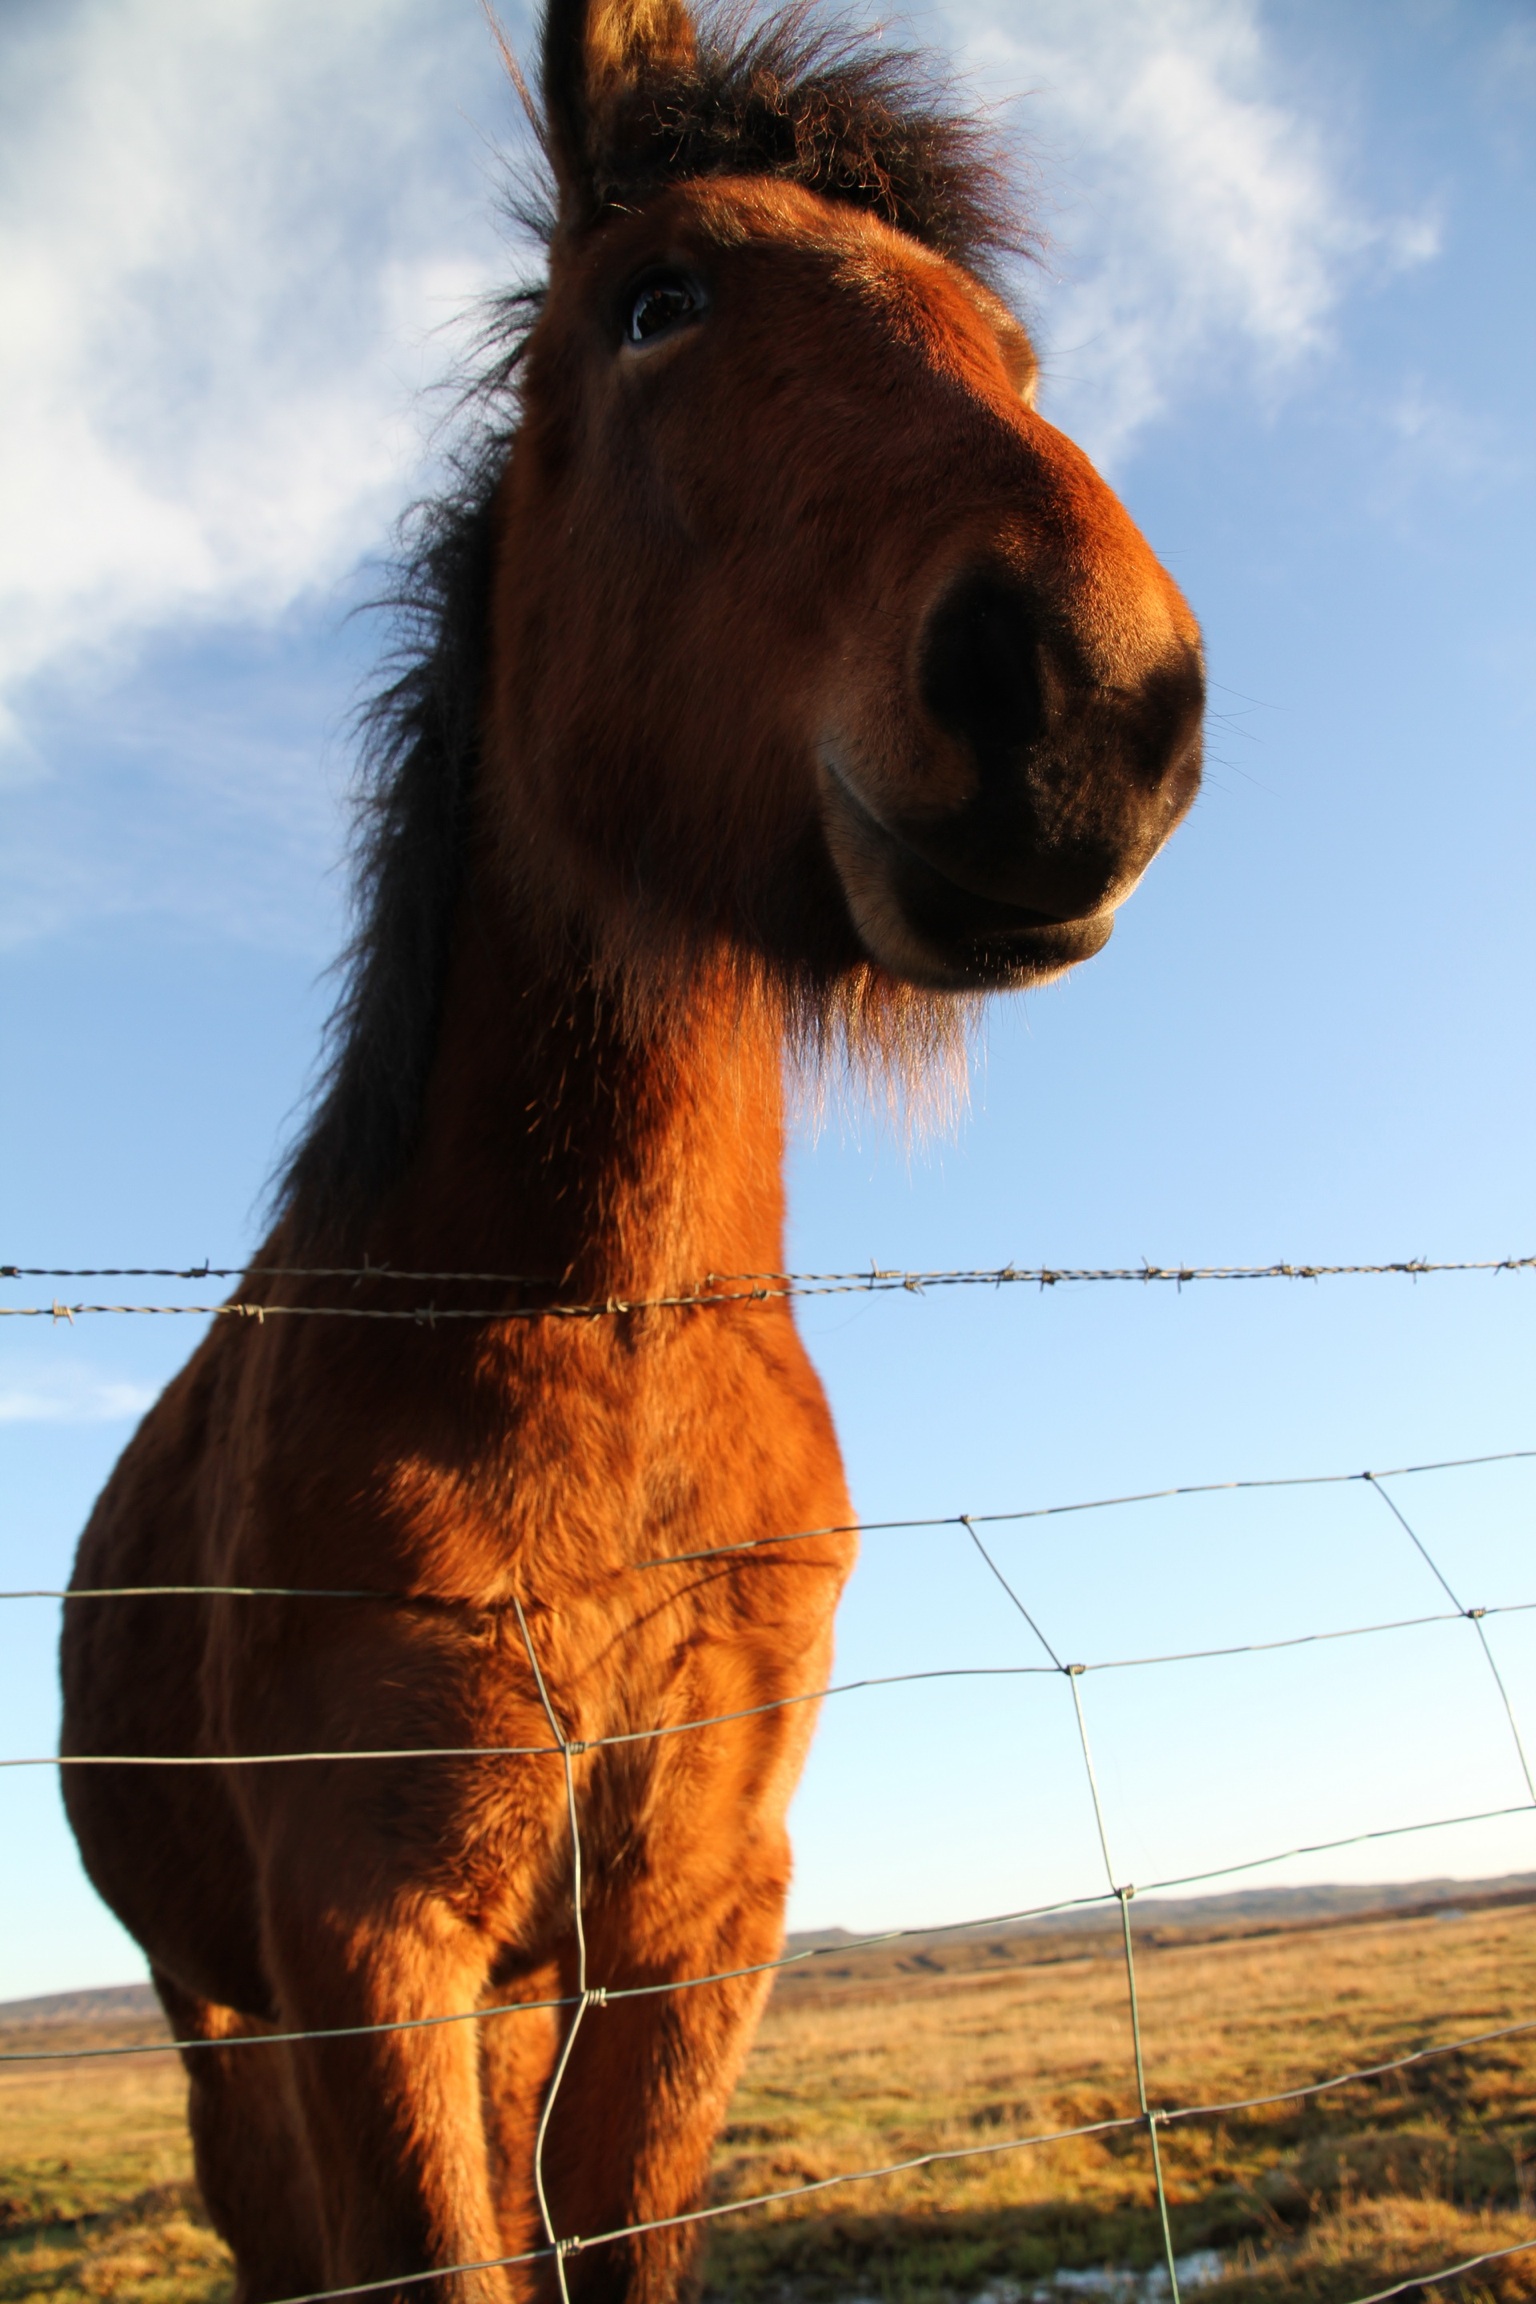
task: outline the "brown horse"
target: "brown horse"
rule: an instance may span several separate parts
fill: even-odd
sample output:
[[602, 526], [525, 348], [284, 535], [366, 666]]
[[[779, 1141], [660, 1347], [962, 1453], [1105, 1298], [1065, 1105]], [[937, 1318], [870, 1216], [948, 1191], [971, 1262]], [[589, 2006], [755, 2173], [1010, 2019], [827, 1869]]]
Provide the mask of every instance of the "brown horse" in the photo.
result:
[[[132, 1441], [83, 1538], [76, 1585], [262, 1586], [377, 1596], [74, 1599], [64, 1637], [65, 1755], [193, 1755], [194, 1767], [65, 1768], [70, 1811], [92, 1879], [145, 1948], [187, 2064], [199, 2182], [250, 2300], [371, 2284], [390, 2297], [671, 2299], [688, 2269], [709, 2153], [779, 1951], [789, 1860], [785, 1826], [854, 1546], [828, 1408], [782, 1301], [549, 1317], [557, 1302], [656, 1298], [782, 1263], [782, 1071], [796, 1045], [920, 1065], [969, 993], [1041, 983], [1088, 956], [1198, 785], [1202, 678], [1197, 629], [1175, 586], [1086, 458], [1033, 410], [1035, 358], [987, 272], [1020, 231], [979, 135], [899, 64], [777, 21], [746, 40], [697, 28], [679, 0], [550, 0], [543, 36], [543, 136], [557, 191], [546, 290], [505, 310], [480, 449], [429, 521], [407, 592], [415, 649], [379, 708], [357, 941], [326, 1091], [288, 1169], [279, 1219], [241, 1296], [270, 1305], [409, 1311], [425, 1284], [316, 1277], [316, 1266], [526, 1275], [526, 1284], [433, 1282], [440, 1310], [492, 1309], [479, 1321], [294, 1317], [219, 1323]], [[655, 1567], [656, 1560], [736, 1543], [756, 1551]], [[622, 2236], [558, 2255], [548, 2236]]]

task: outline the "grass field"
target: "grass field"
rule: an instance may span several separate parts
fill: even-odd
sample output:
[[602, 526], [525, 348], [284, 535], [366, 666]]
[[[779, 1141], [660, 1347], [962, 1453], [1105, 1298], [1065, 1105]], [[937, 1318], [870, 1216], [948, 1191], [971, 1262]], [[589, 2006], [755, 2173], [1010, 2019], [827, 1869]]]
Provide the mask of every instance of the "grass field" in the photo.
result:
[[[1077, 1932], [952, 1939], [820, 1958], [783, 1976], [718, 2151], [716, 2198], [734, 2199], [940, 2150], [962, 2150], [1114, 2117], [1135, 2110], [1123, 1961], [1116, 1934]], [[1317, 2098], [1165, 2128], [1162, 2147], [1177, 2252], [1203, 2255], [1201, 2304], [1335, 2304], [1536, 2232], [1536, 2034], [1448, 2054]], [[1407, 1918], [1366, 1915], [1319, 1925], [1158, 1924], [1150, 1907], [1137, 1920], [1137, 1959], [1149, 2094], [1154, 2105], [1208, 2103], [1261, 2095], [1536, 2016], [1536, 1899]], [[717, 2299], [887, 2299], [907, 2304], [1082, 2292], [1058, 2273], [1153, 2266], [1161, 2256], [1147, 2136], [1139, 2129], [970, 2158], [722, 2218], [711, 2231], [707, 2292]], [[112, 2298], [126, 2304], [211, 2304], [229, 2294], [228, 2265], [192, 2190], [173, 2058], [0, 2068], [0, 2300]], [[33, 2018], [0, 2032], [5, 2049], [95, 2045], [150, 2035], [148, 2019], [132, 2011]], [[1445, 2299], [1536, 2299], [1536, 2249], [1441, 2287]]]

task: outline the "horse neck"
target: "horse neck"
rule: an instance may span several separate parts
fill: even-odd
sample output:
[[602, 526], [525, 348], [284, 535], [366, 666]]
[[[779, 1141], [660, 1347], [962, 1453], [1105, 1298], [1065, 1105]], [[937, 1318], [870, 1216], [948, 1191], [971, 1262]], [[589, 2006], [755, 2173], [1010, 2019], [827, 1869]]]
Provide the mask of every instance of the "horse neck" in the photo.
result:
[[691, 1287], [707, 1274], [779, 1269], [783, 1259], [783, 1154], [782, 1023], [767, 992], [695, 975], [685, 996], [659, 1000], [640, 1022], [597, 984], [576, 950], [555, 961], [533, 949], [510, 907], [471, 889], [456, 935], [417, 1155], [377, 1229], [377, 1254], [405, 1267], [518, 1272], [555, 1280], [583, 1300], [665, 1294]]

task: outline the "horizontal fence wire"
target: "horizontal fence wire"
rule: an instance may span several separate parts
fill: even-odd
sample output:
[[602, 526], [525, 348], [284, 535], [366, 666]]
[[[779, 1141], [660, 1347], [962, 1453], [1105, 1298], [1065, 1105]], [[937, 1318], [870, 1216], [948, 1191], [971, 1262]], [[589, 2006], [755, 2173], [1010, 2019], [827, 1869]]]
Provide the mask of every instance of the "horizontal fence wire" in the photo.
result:
[[[589, 2249], [930, 2167], [1140, 2127], [1146, 2134], [1172, 2304], [1179, 2304], [1179, 2278], [1158, 2136], [1172, 2125], [1303, 2101], [1536, 2030], [1534, 2017], [1246, 2099], [1166, 2106], [1152, 2100], [1143, 2051], [1130, 1906], [1139, 1890], [1116, 1876], [1082, 1700], [1087, 1675], [1256, 1654], [1467, 1621], [1479, 1640], [1531, 1799], [1504, 1807], [1372, 1829], [1141, 1885], [1141, 1897], [1223, 1881], [1295, 1858], [1536, 1812], [1536, 1787], [1513, 1704], [1487, 1637], [1486, 1619], [1536, 1609], [1536, 1602], [1466, 1606], [1383, 1481], [1536, 1457], [1525, 1449], [1374, 1471], [1206, 1483], [1015, 1511], [865, 1523], [867, 1530], [963, 1528], [1047, 1661], [872, 1676], [704, 1718], [579, 1740], [569, 1735], [542, 1671], [521, 1596], [489, 1604], [514, 1610], [552, 1742], [522, 1746], [427, 1747], [229, 1755], [58, 1755], [0, 1760], [0, 1766], [241, 1766], [348, 1760], [560, 1758], [564, 1773], [577, 1991], [562, 1996], [362, 2025], [254, 2032], [217, 2040], [0, 2053], [2, 2064], [95, 2060], [237, 2046], [284, 2046], [486, 2020], [543, 2009], [570, 2013], [534, 2143], [534, 2181], [546, 2243], [517, 2255], [411, 2271], [286, 2299], [283, 2304], [310, 2304], [548, 2260], [567, 2304], [566, 2260]], [[579, 2028], [592, 2012], [625, 1999], [691, 1990], [909, 1938], [964, 1934], [1117, 1906], [1126, 1978], [1136, 2111], [1066, 2129], [942, 2149], [583, 2236], [557, 2234], [544, 2181], [544, 2146]], [[856, 1690], [950, 1679], [1008, 1678], [1058, 1675], [1068, 1682], [1107, 1885], [1104, 1891], [976, 1920], [897, 1930], [796, 1950], [743, 1968], [634, 1986], [591, 1986], [587, 1970], [581, 1825], [576, 1760], [595, 1750], [699, 1730]], [[1348, 1483], [1372, 1485], [1452, 1604], [1432, 1614], [1215, 1647], [1076, 1663], [1065, 1660], [986, 1548], [978, 1528], [1193, 1495]], [[895, 1291], [941, 1286], [1264, 1279], [1536, 1270], [1534, 1257], [1446, 1265], [1417, 1259], [1394, 1264], [1025, 1270], [709, 1276], [698, 1289], [676, 1296], [474, 1309], [351, 1305], [69, 1305], [0, 1307], [0, 1316], [63, 1318], [109, 1312], [263, 1318], [272, 1315], [433, 1320], [568, 1317], [758, 1301], [769, 1297]], [[304, 1599], [481, 1609], [487, 1604], [429, 1595], [291, 1587], [167, 1585], [15, 1590], [0, 1598], [96, 1600], [193, 1597]], [[559, 1283], [525, 1276], [406, 1272], [368, 1265], [360, 1268], [255, 1267], [250, 1278], [549, 1287]], [[800, 1530], [627, 1565], [652, 1571], [756, 1552], [771, 1566], [775, 1548], [849, 1530]], [[236, 1271], [196, 1268], [0, 1268], [0, 1279], [112, 1277], [240, 1278]], [[1354, 2304], [1373, 2304], [1536, 2247], [1536, 2237], [1399, 2280]], [[946, 1982], [981, 1985], [1005, 1970], [981, 1966], [946, 1971]]]
[[[280, 2304], [336, 2304], [336, 2300], [377, 2292], [392, 2287], [532, 2263], [552, 2255], [557, 2259], [626, 2235], [626, 2231], [586, 2241], [560, 2243], [555, 2247], [380, 2280], [350, 2283], [345, 2289], [326, 2289], [280, 2300]], [[1353, 2300], [1350, 2304], [1389, 2304], [1389, 2300], [1413, 2292], [1428, 2293], [1444, 2282], [1490, 2264], [1536, 2249], [1535, 2233], [1527, 2240], [1474, 2254], [1451, 2264], [1407, 2275], [1390, 2286]], [[1064, 2141], [1071, 2137], [1099, 2133], [1109, 2123], [1066, 2131], [1042, 2141]], [[922, 2166], [945, 2155], [931, 2155], [912, 2162], [898, 2164], [891, 2172]], [[631, 2232], [657, 2229], [669, 2219], [626, 2229]], [[831, 2178], [824, 2181], [833, 2185], [845, 2179]], [[705, 2210], [700, 2216], [717, 2212]]]
[[[626, 2226], [588, 2237], [567, 2237], [521, 2254], [396, 2275], [372, 2283], [353, 2283], [284, 2300], [284, 2304], [331, 2304], [329, 2300], [403, 2284], [515, 2266], [553, 2257], [560, 2263], [570, 2255], [657, 2229], [675, 2227], [799, 2199], [845, 2184], [874, 2181], [936, 2164], [989, 2157], [1148, 2124], [1153, 2134], [1174, 2124], [1274, 2108], [1389, 2076], [1433, 2060], [1536, 2031], [1536, 2018], [1439, 2043], [1282, 2090], [1208, 2103], [1152, 2107], [1147, 2101], [1144, 2081], [1137, 2075], [1141, 2106], [1137, 2112], [1061, 2129], [966, 2146], [936, 2149], [877, 2167], [851, 2171]], [[1535, 2245], [1536, 2239], [1474, 2257], [1442, 2272], [1421, 2272], [1376, 2295], [1389, 2296]], [[626, 1995], [585, 1989], [574, 1997], [581, 2013]], [[234, 2046], [233, 2040], [216, 2043], [154, 2044], [159, 2054], [202, 2045]], [[1131, 1891], [1114, 1891], [1124, 1915]], [[522, 2007], [572, 2005], [570, 1997], [563, 2002], [520, 2003]], [[287, 2038], [335, 2038], [345, 2033], [325, 2032]], [[846, 1957], [850, 1945], [835, 1948]], [[1356, 2304], [1375, 2304], [1369, 2297]]]
[[[511, 2267], [553, 2258], [559, 2266], [570, 2256], [656, 2230], [676, 2228], [807, 2197], [849, 2184], [874, 2181], [940, 2164], [990, 2157], [1135, 2128], [1150, 2119], [1154, 2130], [1172, 2122], [1214, 2117], [1289, 2101], [1312, 2090], [1292, 2090], [1239, 2103], [1177, 2107], [1114, 2117], [1061, 2129], [974, 2145], [936, 2149], [876, 2167], [841, 2173], [728, 2201], [717, 2202], [666, 2217], [643, 2220], [594, 2235], [567, 2237], [521, 2253], [312, 2292], [282, 2300], [282, 2304], [332, 2304], [332, 2300], [414, 2282]], [[1369, 2304], [1536, 2245], [1535, 2234], [1530, 2240], [1477, 2255], [1445, 2271], [1423, 2271], [1354, 2304]], [[1336, 2087], [1401, 2069], [1416, 2059], [1405, 2058], [1322, 2083], [1318, 2087]], [[1170, 2256], [1169, 2267], [1175, 2297], [1179, 2294]]]
[[[1490, 1616], [1532, 1612], [1536, 1600], [1465, 1607], [1440, 1573], [1381, 1483], [1428, 1473], [1536, 1459], [1536, 1450], [1521, 1449], [1374, 1471], [1305, 1475], [1195, 1484], [1001, 1513], [947, 1515], [867, 1523], [865, 1533], [956, 1527], [964, 1529], [1015, 1606], [1022, 1606], [980, 1541], [978, 1528], [1192, 1496], [1360, 1483], [1374, 1489], [1406, 1530], [1454, 1605], [1452, 1610], [1358, 1626], [1335, 1627], [1274, 1639], [1066, 1665], [1045, 1642], [1048, 1661], [1039, 1664], [941, 1667], [900, 1674], [867, 1676], [701, 1718], [572, 1741], [575, 1753], [695, 1732], [867, 1689], [953, 1679], [1021, 1678], [1067, 1671], [1080, 1674], [1155, 1668], [1390, 1634], [1466, 1619], [1478, 1627]], [[548, 1758], [566, 1749], [556, 1742], [525, 1745], [350, 1747], [248, 1754], [56, 1754], [0, 1756], [0, 1769], [63, 1766], [209, 1767], [290, 1765], [307, 1762]], [[387, 1602], [396, 1605], [485, 1609], [486, 1603], [360, 1590], [222, 1585], [20, 1588], [0, 1593], [0, 1600], [94, 1600], [193, 1597]], [[856, 1523], [676, 1554], [635, 1564], [637, 1569], [679, 1566], [858, 1530]], [[1482, 1631], [1484, 1653], [1503, 1698], [1528, 1788], [1536, 1802], [1536, 1790], [1513, 1712]]]
[[[1369, 1483], [1441, 1472], [1536, 1460], [1536, 1448], [1519, 1448], [1453, 1459], [1433, 1460], [1385, 1469], [1251, 1478], [1176, 1485], [1158, 1489], [991, 1513], [967, 1513], [834, 1523], [629, 1563], [634, 1572], [666, 1568], [835, 1536], [1012, 1524], [1198, 1496]], [[215, 1597], [271, 1599], [314, 1599], [474, 1609], [511, 1608], [512, 1602], [379, 1589], [178, 1583], [75, 1587], [28, 1587], [0, 1590], [0, 1600], [83, 1600], [160, 1597]], [[1126, 1665], [1163, 1659], [1124, 1659]]]
[[1388, 2300], [1416, 2289], [1427, 2292], [1442, 2283], [1483, 2266], [1536, 2249], [1536, 2233], [1531, 2238], [1495, 2249], [1483, 2251], [1447, 2266], [1406, 2276], [1384, 2289], [1380, 2289], [1365, 2297], [1353, 2300], [1353, 2304], [1388, 2304]]
[[[0, 1756], [0, 1768], [65, 1767], [252, 1767], [314, 1762], [549, 1758], [567, 1750], [576, 1755], [697, 1732], [866, 1690], [952, 1680], [1007, 1680], [1131, 1670], [1267, 1653], [1460, 1621], [1536, 1611], [1534, 1600], [1316, 1632], [1269, 1641], [1098, 1662], [936, 1667], [886, 1675], [868, 1675], [713, 1715], [559, 1743], [455, 1746], [350, 1747], [254, 1753], [140, 1754], [59, 1754]], [[1536, 1797], [1521, 1747], [1521, 1761], [1534, 1802]]]
[[[314, 2291], [279, 2300], [279, 2304], [337, 2304], [337, 2300], [377, 2292], [392, 2287], [532, 2263], [550, 2255], [571, 2254], [626, 2235], [621, 2233], [495, 2259], [380, 2280], [350, 2283], [346, 2288]], [[1473, 2255], [1448, 2266], [1417, 2272], [1369, 2295], [1351, 2300], [1351, 2304], [1389, 2304], [1389, 2300], [1415, 2290], [1426, 2291], [1471, 2270], [1536, 2248], [1536, 2233], [1526, 2240]], [[1099, 2133], [1109, 2123], [1066, 2131], [1037, 2141], [1064, 2141], [1071, 2137]], [[916, 2161], [899, 2164], [894, 2172], [923, 2165], [945, 2155], [932, 2155]], [[670, 2219], [629, 2228], [633, 2232], [658, 2228], [662, 2223], [683, 2221]], [[828, 2185], [845, 2180], [834, 2177], [823, 2181]], [[813, 2185], [806, 2190], [822, 2189], [824, 2185]], [[700, 2216], [718, 2212], [704, 2209]]]
[[666, 1555], [636, 1565], [642, 1568], [662, 1568], [841, 1533], [867, 1534], [907, 1529], [1001, 1525], [1203, 1495], [1342, 1485], [1536, 1459], [1536, 1449], [1522, 1448], [1456, 1459], [1435, 1460], [1380, 1470], [1262, 1477], [1179, 1485], [1100, 1498], [993, 1513], [975, 1513], [843, 1524]]
[[[65, 1320], [106, 1315], [264, 1320], [293, 1317], [416, 1322], [575, 1319], [847, 1294], [922, 1293], [938, 1288], [1028, 1286], [1039, 1289], [1100, 1283], [1171, 1284], [1178, 1288], [1197, 1283], [1474, 1273], [1510, 1273], [1536, 1270], [1536, 1255], [1474, 1260], [1401, 1259], [1378, 1263], [1279, 1262], [1265, 1265], [1142, 1265], [1102, 1268], [1005, 1265], [991, 1269], [907, 1270], [873, 1266], [862, 1272], [707, 1275], [694, 1287], [658, 1295], [484, 1307], [287, 1303], [241, 1300], [192, 1304], [64, 1303], [0, 1306], [0, 1318]], [[384, 1264], [352, 1267], [35, 1267], [0, 1265], [0, 1281], [39, 1278], [303, 1279], [379, 1283], [494, 1286], [521, 1289], [559, 1287], [561, 1281], [544, 1276], [395, 1269]]]
[[[611, 2003], [704, 1988], [902, 1942], [985, 1932], [1116, 1904], [1119, 1891], [1102, 1891], [953, 1922], [919, 1924], [839, 1939], [835, 1944], [804, 1947], [740, 1967], [640, 1985], [606, 1987], [590, 1996]], [[0, 2054], [0, 2063], [86, 2061], [176, 2052], [292, 2044], [309, 2039], [354, 2038], [494, 2020], [500, 2017], [576, 2006], [580, 1993], [539, 2000], [506, 2002], [437, 2015], [289, 2032], [236, 2035], [210, 2041], [140, 2042], [103, 2048], [26, 2051]], [[1536, 1803], [1521, 1802], [1497, 1808], [1380, 1827], [1141, 1884], [1129, 1893], [1146, 1898], [1232, 1879], [1304, 1857], [1333, 1853], [1383, 1841], [1536, 1814]], [[945, 1971], [946, 1982], [985, 1981], [989, 1975], [1009, 1972], [1000, 1968]], [[894, 1985], [911, 1983], [904, 1976], [888, 1980]]]

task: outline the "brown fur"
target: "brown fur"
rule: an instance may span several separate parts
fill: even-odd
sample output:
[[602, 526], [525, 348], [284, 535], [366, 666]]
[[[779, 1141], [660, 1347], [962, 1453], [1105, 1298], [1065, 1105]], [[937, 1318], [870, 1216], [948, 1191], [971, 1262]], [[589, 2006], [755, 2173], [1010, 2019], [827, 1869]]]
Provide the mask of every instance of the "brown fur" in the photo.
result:
[[[543, 89], [560, 207], [549, 280], [518, 371], [521, 414], [428, 541], [424, 646], [389, 697], [360, 932], [328, 1091], [296, 1156], [262, 1266], [340, 1253], [408, 1269], [520, 1272], [579, 1300], [654, 1296], [782, 1263], [782, 1060], [796, 1035], [925, 1052], [958, 1000], [1051, 976], [1091, 952], [1198, 781], [1199, 641], [1180, 596], [1086, 460], [1030, 410], [1033, 358], [1020, 326], [957, 253], [984, 254], [992, 180], [964, 180], [960, 127], [897, 114], [891, 75], [801, 45], [802, 77], [700, 43], [678, 0], [550, 0]], [[826, 1403], [783, 1303], [569, 1321], [220, 1325], [139, 1429], [82, 1539], [78, 1583], [229, 1583], [373, 1590], [380, 1601], [138, 1600], [70, 1606], [65, 1634], [66, 1756], [549, 1744], [517, 1606], [566, 1733], [589, 1747], [576, 1761], [591, 1982], [608, 1987], [736, 1969], [774, 1957], [790, 1866], [783, 1820], [814, 1722], [811, 1704], [630, 1745], [601, 1739], [798, 1697], [824, 1683], [850, 1536], [658, 1571], [640, 1562], [851, 1518]], [[390, 2279], [538, 2247], [532, 2142], [562, 2033], [548, 2011], [291, 2047], [239, 2044], [260, 2032], [362, 2025], [571, 1993], [576, 1975], [564, 1767], [552, 1756], [65, 1772], [70, 1809], [92, 1879], [148, 1950], [165, 2004], [187, 2053], [199, 2177], [248, 2301]], [[554, 2104], [544, 2165], [556, 2231], [586, 2235], [688, 2210], [767, 1987], [750, 1977], [588, 2010]], [[571, 2256], [572, 2296], [666, 2304], [688, 2272], [693, 2235], [675, 2227]], [[442, 2304], [549, 2294], [549, 2260], [433, 2281]], [[625, 340], [638, 287], [658, 276], [708, 300], [656, 341]], [[329, 1283], [254, 1276], [242, 1296], [324, 1302]], [[372, 1303], [408, 1305], [421, 1290], [370, 1282]]]

